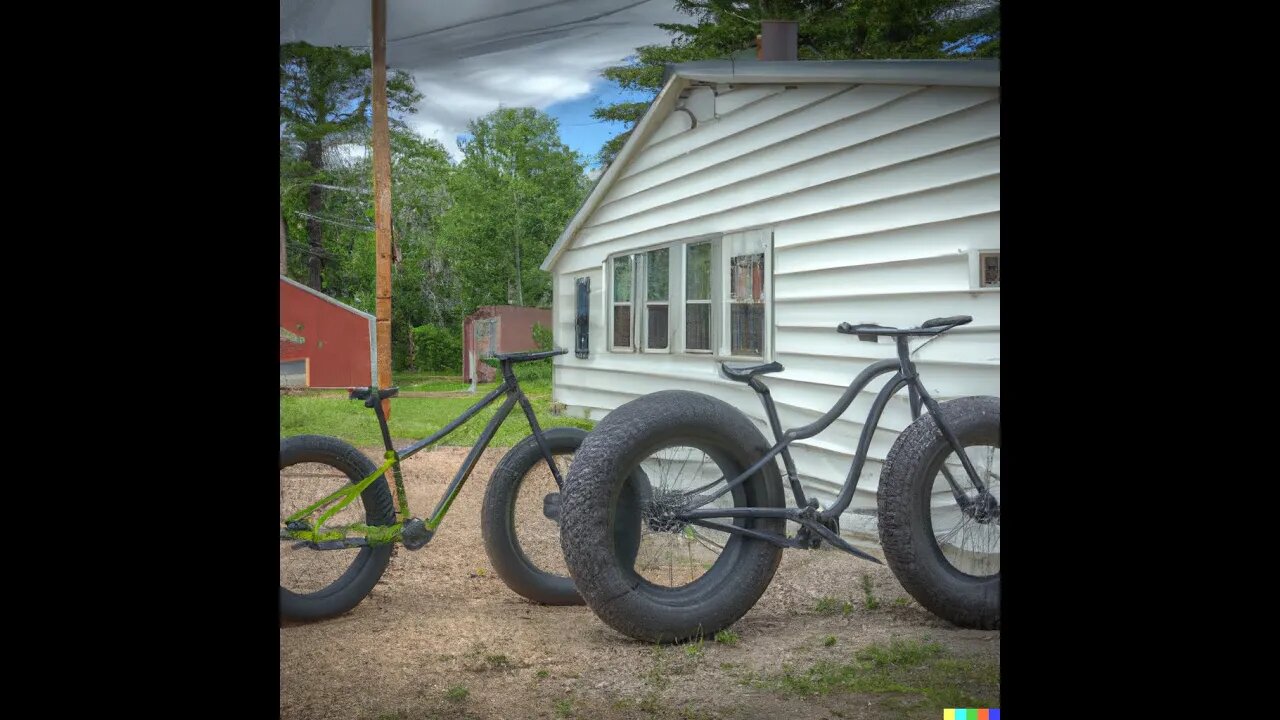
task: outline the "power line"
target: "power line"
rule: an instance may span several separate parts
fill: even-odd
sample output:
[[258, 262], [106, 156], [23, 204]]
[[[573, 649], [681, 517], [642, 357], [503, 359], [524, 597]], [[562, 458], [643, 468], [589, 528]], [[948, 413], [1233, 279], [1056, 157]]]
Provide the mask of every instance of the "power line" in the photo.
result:
[[320, 183], [312, 183], [313, 186], [325, 189], [368, 195], [370, 191], [363, 188], [350, 188], [331, 185]]
[[357, 231], [374, 232], [377, 228], [372, 225], [358, 225], [354, 223], [343, 222], [345, 220], [336, 220], [332, 218], [321, 218], [320, 215], [313, 215], [310, 213], [305, 213], [301, 210], [294, 210], [292, 213], [300, 215], [304, 218], [315, 220], [322, 223], [332, 223], [336, 225], [341, 225], [345, 228], [357, 229]]

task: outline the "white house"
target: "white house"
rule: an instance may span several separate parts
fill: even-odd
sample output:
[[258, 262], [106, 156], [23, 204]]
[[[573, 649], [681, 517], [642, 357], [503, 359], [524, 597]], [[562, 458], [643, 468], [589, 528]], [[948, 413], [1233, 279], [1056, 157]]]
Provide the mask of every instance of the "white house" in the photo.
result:
[[[964, 395], [999, 395], [1000, 84], [998, 60], [709, 62], [671, 66], [663, 89], [541, 265], [554, 277], [553, 329], [556, 345], [577, 350], [554, 360], [554, 398], [572, 415], [597, 419], [628, 400], [663, 389], [687, 389], [720, 397], [741, 409], [771, 438], [762, 405], [749, 387], [720, 377], [717, 364], [779, 361], [786, 370], [766, 377], [785, 428], [809, 423], [824, 413], [865, 365], [894, 355], [892, 342], [872, 343], [834, 332], [841, 321], [911, 327], [933, 317], [968, 314], [974, 321], [924, 345], [914, 355], [927, 387], [941, 400]], [[827, 431], [792, 446], [803, 484], [826, 506], [839, 491], [880, 381], [876, 381]], [[885, 411], [851, 508], [842, 519], [842, 529], [872, 531], [880, 465], [898, 434], [911, 420], [905, 391]]]

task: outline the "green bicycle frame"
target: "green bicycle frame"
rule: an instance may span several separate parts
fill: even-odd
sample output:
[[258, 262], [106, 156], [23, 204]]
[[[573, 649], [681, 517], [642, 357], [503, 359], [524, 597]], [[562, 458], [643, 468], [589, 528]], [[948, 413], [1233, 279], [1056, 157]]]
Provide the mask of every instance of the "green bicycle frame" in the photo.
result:
[[[511, 370], [510, 361], [503, 361], [502, 384], [434, 434], [401, 450], [393, 449], [388, 425], [380, 402], [373, 403], [386, 449], [384, 463], [370, 475], [289, 516], [281, 539], [294, 539], [303, 544], [324, 545], [316, 549], [335, 549], [384, 545], [402, 540], [403, 527], [411, 518], [399, 463], [446, 437], [504, 394], [508, 396], [486, 426], [431, 515], [424, 524], [428, 532], [436, 530], [484, 451], [515, 405], [519, 403], [559, 488], [563, 481], [539, 426], [532, 407]], [[398, 502], [397, 522], [388, 526], [369, 526], [361, 522], [327, 529], [323, 524], [349, 504], [375, 481], [384, 476], [388, 469], [392, 470]], [[304, 522], [318, 512], [315, 522]], [[377, 388], [369, 388], [376, 396]]]

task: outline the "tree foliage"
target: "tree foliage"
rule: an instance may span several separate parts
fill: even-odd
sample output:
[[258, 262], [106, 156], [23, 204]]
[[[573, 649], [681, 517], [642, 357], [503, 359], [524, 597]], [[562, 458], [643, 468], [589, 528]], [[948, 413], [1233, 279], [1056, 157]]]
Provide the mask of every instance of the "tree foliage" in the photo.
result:
[[556, 119], [532, 108], [500, 108], [469, 123], [469, 138], [462, 143], [464, 158], [452, 176], [448, 189], [454, 204], [442, 222], [440, 240], [455, 269], [460, 284], [462, 304], [467, 312], [480, 305], [503, 304], [549, 307], [551, 299], [550, 275], [537, 269], [581, 201], [586, 188], [581, 158], [560, 140]]
[[[462, 318], [478, 305], [511, 303], [547, 307], [551, 299], [550, 278], [537, 268], [581, 200], [587, 185], [580, 158], [561, 142], [554, 119], [530, 108], [500, 109], [471, 123], [462, 163], [455, 165], [443, 145], [410, 132], [402, 119], [420, 97], [409, 74], [393, 71], [388, 78], [391, 118], [393, 267], [392, 272], [392, 336], [393, 366], [441, 369], [448, 358], [461, 354], [445, 338], [461, 339]], [[281, 47], [281, 97], [280, 193], [287, 238], [287, 274], [365, 312], [375, 312], [376, 243], [373, 225], [369, 57], [360, 51], [295, 44]]]
[[[306, 200], [303, 210], [294, 209], [304, 220], [307, 254], [307, 285], [323, 292], [327, 256], [323, 250], [325, 229], [321, 214], [326, 204], [326, 186], [333, 186], [327, 152], [337, 142], [348, 142], [350, 137], [369, 127], [372, 90], [371, 59], [366, 51], [339, 47], [318, 47], [299, 42], [280, 45], [280, 117], [281, 125], [282, 215], [286, 203], [296, 206], [298, 197], [304, 196]], [[414, 112], [414, 104], [422, 97], [416, 90], [411, 76], [403, 71], [392, 71], [387, 76], [388, 106], [392, 127], [404, 130], [404, 123], [397, 115]]]
[[[657, 25], [673, 35], [669, 44], [638, 47], [630, 62], [604, 69], [602, 75], [626, 90], [644, 93], [651, 99], [661, 88], [665, 64], [732, 58], [754, 60], [755, 40], [764, 19], [795, 20], [798, 24], [798, 57], [802, 60], [824, 60], [974, 56], [999, 57], [1000, 18], [998, 1], [980, 0], [720, 0], [675, 0], [676, 9], [691, 17], [691, 22]], [[598, 156], [602, 163], [611, 163], [648, 107], [648, 102], [624, 102], [598, 108], [593, 114], [596, 119], [626, 123], [626, 130], [607, 142]]]

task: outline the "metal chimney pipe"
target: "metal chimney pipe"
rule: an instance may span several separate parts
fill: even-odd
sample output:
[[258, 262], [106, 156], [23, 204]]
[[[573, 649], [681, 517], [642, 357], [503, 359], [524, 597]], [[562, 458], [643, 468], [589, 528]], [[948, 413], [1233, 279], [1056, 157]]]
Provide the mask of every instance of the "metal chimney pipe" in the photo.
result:
[[761, 59], [765, 61], [793, 61], [798, 60], [798, 21], [778, 20], [763, 20], [761, 24], [762, 28], [762, 45]]

